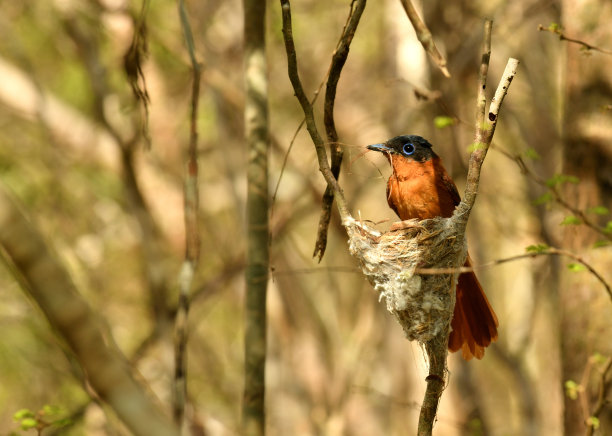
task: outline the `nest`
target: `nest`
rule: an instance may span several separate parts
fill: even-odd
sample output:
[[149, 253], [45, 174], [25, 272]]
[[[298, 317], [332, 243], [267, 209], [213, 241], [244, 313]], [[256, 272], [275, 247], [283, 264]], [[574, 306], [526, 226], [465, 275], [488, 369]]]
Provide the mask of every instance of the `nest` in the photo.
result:
[[442, 333], [448, 335], [455, 305], [455, 288], [458, 272], [447, 274], [427, 274], [419, 273], [420, 269], [441, 268], [455, 268], [462, 265], [465, 260], [467, 249], [465, 238], [459, 237], [450, 219], [438, 218], [422, 221], [416, 220], [404, 221], [401, 229], [387, 232], [382, 234], [349, 217], [344, 223], [349, 237], [349, 250], [359, 261], [363, 272], [375, 289], [386, 302], [387, 308], [397, 319], [402, 326], [408, 339], [424, 344]]

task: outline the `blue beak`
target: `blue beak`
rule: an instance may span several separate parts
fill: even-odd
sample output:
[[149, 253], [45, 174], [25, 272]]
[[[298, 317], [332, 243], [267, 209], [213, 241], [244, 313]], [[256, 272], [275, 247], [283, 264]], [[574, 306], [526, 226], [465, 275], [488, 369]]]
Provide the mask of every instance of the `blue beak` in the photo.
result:
[[369, 145], [366, 147], [370, 150], [386, 153], [388, 153], [392, 151], [392, 149], [383, 143], [378, 143], [380, 144], [375, 144]]

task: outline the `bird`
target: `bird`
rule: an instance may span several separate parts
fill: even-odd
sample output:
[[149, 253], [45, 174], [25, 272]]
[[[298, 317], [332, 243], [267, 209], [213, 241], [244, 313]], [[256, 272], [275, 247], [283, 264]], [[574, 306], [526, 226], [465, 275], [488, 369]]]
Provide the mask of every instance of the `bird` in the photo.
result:
[[[430, 143], [419, 135], [402, 135], [390, 139], [385, 142], [366, 146], [370, 150], [381, 152], [386, 156], [393, 170], [387, 182], [387, 202], [391, 209], [403, 220], [416, 219], [423, 220], [438, 217], [451, 217], [456, 207], [462, 200], [455, 184], [444, 168], [441, 158], [434, 152]], [[452, 319], [448, 347], [451, 352], [461, 351], [464, 359], [469, 361], [473, 357], [483, 359], [485, 348], [498, 339], [498, 319], [481, 286], [473, 271], [460, 274], [456, 288], [456, 302]], [[465, 266], [470, 267], [471, 261], [468, 253]]]

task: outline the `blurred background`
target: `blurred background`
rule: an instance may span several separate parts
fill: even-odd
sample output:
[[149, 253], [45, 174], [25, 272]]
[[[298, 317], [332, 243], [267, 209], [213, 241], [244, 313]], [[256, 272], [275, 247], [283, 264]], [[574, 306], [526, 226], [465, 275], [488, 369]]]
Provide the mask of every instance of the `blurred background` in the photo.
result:
[[[175, 1], [152, 1], [147, 16], [148, 57], [142, 63], [149, 96], [150, 150], [142, 135], [145, 115], [126, 78], [123, 64], [137, 26], [141, 3], [122, 0], [1, 2], [0, 7], [0, 178], [59, 255], [83, 295], [107, 323], [119, 347], [165, 405], [169, 403], [173, 363], [172, 324], [177, 305], [177, 281], [184, 250], [182, 182], [189, 129], [191, 74]], [[345, 159], [340, 177], [352, 214], [378, 223], [382, 231], [397, 219], [386, 204], [385, 187], [390, 170], [384, 156], [365, 152], [364, 146], [405, 133], [427, 137], [463, 193], [469, 145], [473, 142], [475, 101], [484, 17], [494, 19], [488, 95], [490, 99], [509, 56], [520, 59], [520, 68], [503, 106], [493, 145], [484, 164], [479, 195], [469, 228], [469, 248], [476, 265], [524, 253], [529, 245], [543, 244], [565, 249], [582, 258], [611, 283], [612, 131], [612, 56], [538, 29], [540, 24], [596, 47], [612, 51], [612, 3], [592, 0], [432, 1], [416, 4], [446, 59], [452, 78], [446, 79], [424, 53], [398, 0], [385, 0], [367, 5], [338, 86], [335, 115]], [[269, 1], [267, 25], [270, 107], [271, 272], [268, 297], [267, 426], [269, 435], [414, 435], [428, 370], [421, 349], [404, 338], [403, 333], [348, 254], [345, 233], [334, 212], [326, 254], [320, 264], [312, 257], [324, 184], [309, 136], [301, 129], [289, 154], [290, 143], [303, 117], [287, 76], [278, 2]], [[499, 339], [481, 361], [465, 362], [456, 354], [449, 357], [450, 375], [434, 431], [435, 435], [577, 435], [587, 433], [586, 419], [596, 414], [596, 435], [612, 433], [612, 410], [605, 398], [611, 375], [601, 374], [612, 353], [612, 303], [601, 282], [569, 257], [540, 256], [479, 270], [477, 274], [500, 320]], [[186, 1], [203, 75], [198, 122], [202, 250], [189, 319], [189, 417], [212, 435], [234, 435], [239, 431], [243, 383], [243, 316], [245, 249], [246, 150], [243, 135], [242, 6], [238, 0]], [[128, 434], [109, 408], [90, 399], [74, 359], [6, 268], [0, 268], [0, 435], [19, 430], [12, 418], [16, 410], [60, 406], [73, 422], [61, 434]], [[350, 1], [295, 0], [291, 5], [301, 78], [310, 97], [323, 81], [349, 11]], [[322, 120], [322, 97], [314, 107]]]

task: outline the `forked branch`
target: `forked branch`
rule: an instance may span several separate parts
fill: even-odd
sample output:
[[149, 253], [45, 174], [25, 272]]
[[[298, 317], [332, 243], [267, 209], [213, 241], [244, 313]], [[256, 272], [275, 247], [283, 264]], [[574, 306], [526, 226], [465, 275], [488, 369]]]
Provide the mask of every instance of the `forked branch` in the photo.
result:
[[289, 0], [281, 0], [282, 17], [283, 27], [283, 34], [287, 56], [288, 64], [288, 74], [296, 96], [303, 110], [305, 117], [307, 129], [315, 147], [319, 165], [319, 169], [326, 181], [333, 191], [341, 217], [344, 220], [349, 214], [344, 195], [341, 189], [332, 173], [328, 159], [324, 141], [319, 132], [315, 122], [313, 107], [305, 93], [299, 76], [296, 50], [293, 38], [291, 14], [291, 6]]
[[[476, 133], [469, 164], [467, 184], [464, 199], [457, 208], [451, 220], [455, 223], [455, 227], [458, 237], [463, 237], [471, 210], [475, 203], [480, 177], [481, 168], [494, 134], [502, 102], [515, 75], [518, 64], [518, 60], [510, 58], [493, 98], [489, 106], [488, 114], [485, 121], [486, 97], [485, 93], [491, 49], [491, 37], [492, 21], [486, 20], [484, 27], [484, 37], [482, 55], [478, 83], [478, 93], [476, 108]], [[448, 332], [441, 332], [425, 345], [430, 365], [426, 391], [419, 418], [418, 429], [418, 436], [431, 436], [439, 401], [445, 384]]]

